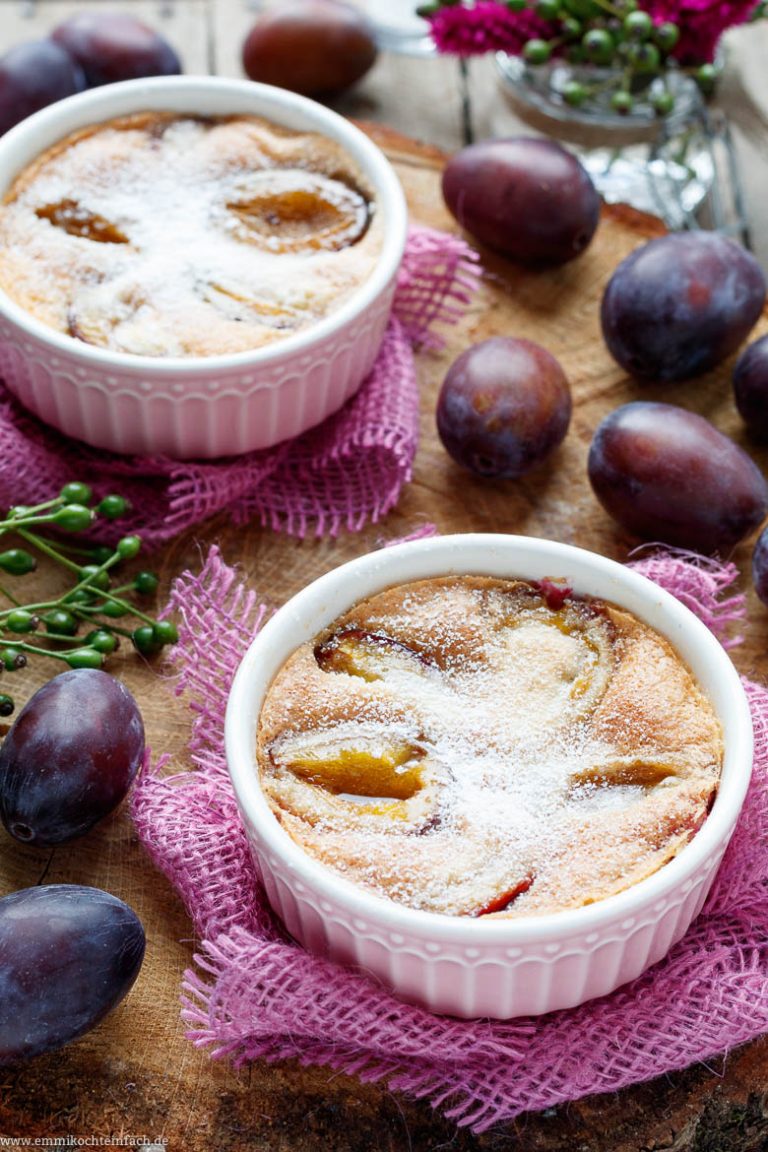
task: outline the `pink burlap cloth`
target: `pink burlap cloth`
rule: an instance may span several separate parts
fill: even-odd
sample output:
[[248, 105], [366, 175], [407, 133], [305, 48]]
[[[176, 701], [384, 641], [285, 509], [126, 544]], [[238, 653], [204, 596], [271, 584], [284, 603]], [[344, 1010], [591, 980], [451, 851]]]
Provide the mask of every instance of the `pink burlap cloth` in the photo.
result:
[[[180, 642], [175, 651], [179, 692], [187, 694], [194, 715], [190, 770], [169, 776], [162, 768], [142, 776], [133, 794], [133, 817], [146, 850], [182, 895], [201, 942], [194, 969], [185, 975], [182, 1012], [192, 1041], [236, 1062], [293, 1057], [373, 1080], [385, 1077], [390, 1088], [425, 1098], [458, 1123], [480, 1132], [525, 1110], [540, 1109], [587, 1094], [613, 1090], [711, 1057], [768, 1030], [768, 779], [768, 690], [745, 680], [754, 718], [756, 745], [753, 781], [737, 828], [703, 913], [667, 958], [631, 984], [598, 1001], [538, 1019], [458, 1021], [401, 1004], [368, 978], [309, 955], [287, 936], [269, 909], [253, 865], [225, 766], [223, 722], [229, 685], [239, 660], [269, 611], [212, 549], [199, 576], [187, 573], [176, 582], [170, 604], [180, 619]], [[737, 574], [734, 566], [659, 553], [634, 565], [683, 600], [723, 641], [744, 612], [743, 599], [729, 592]]]
[[131, 498], [132, 517], [100, 528], [103, 538], [139, 531], [147, 547], [155, 546], [225, 509], [238, 524], [255, 519], [272, 528], [300, 536], [310, 533], [334, 535], [343, 529], [356, 530], [384, 515], [395, 504], [404, 483], [409, 480], [418, 437], [418, 397], [412, 348], [440, 346], [439, 324], [453, 322], [461, 315], [478, 280], [477, 256], [462, 240], [436, 230], [412, 228], [398, 279], [392, 318], [374, 368], [358, 393], [336, 414], [306, 435], [273, 448], [238, 457], [204, 462], [180, 462], [162, 458], [120, 456], [93, 449], [54, 432], [22, 409], [0, 383], [0, 506], [43, 501], [72, 478], [90, 481], [100, 496], [112, 488]]

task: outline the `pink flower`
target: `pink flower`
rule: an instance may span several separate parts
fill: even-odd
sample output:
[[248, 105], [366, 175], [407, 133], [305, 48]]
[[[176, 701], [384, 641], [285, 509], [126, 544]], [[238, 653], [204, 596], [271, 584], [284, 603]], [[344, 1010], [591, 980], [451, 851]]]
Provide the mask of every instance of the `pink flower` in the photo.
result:
[[[756, 5], [754, 0], [685, 0], [680, 4], [675, 6], [678, 10], [675, 19], [681, 29], [681, 37], [672, 55], [682, 64], [695, 64], [712, 61], [720, 38], [727, 28], [743, 23], [748, 20]], [[669, 4], [669, 0], [662, 0], [665, 7]]]
[[552, 32], [552, 25], [536, 16], [531, 10], [513, 13], [497, 0], [479, 0], [472, 8], [458, 5], [440, 9], [438, 13], [430, 18], [433, 39], [440, 52], [464, 57], [498, 51], [502, 51], [519, 56], [525, 43], [532, 38], [541, 37], [548, 38]]

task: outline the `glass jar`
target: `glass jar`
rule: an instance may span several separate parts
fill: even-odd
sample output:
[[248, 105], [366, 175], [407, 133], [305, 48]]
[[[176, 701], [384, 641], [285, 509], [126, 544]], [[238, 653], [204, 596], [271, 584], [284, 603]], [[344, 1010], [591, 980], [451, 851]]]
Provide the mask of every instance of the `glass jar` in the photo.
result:
[[[727, 130], [710, 115], [697, 83], [683, 71], [668, 71], [664, 81], [655, 76], [633, 94], [633, 108], [625, 115], [611, 109], [611, 97], [620, 85], [621, 74], [609, 69], [574, 65], [558, 60], [542, 66], [530, 67], [521, 58], [499, 53], [495, 60], [504, 93], [514, 114], [531, 128], [561, 141], [580, 157], [604, 199], [610, 203], [622, 202], [661, 217], [671, 229], [706, 226], [738, 231], [740, 211], [732, 212], [733, 221], [726, 220], [721, 183], [720, 144], [726, 150], [726, 165], [734, 166]], [[581, 107], [572, 107], [563, 96], [569, 84], [575, 81], [588, 85], [590, 96]], [[675, 100], [670, 115], [661, 118], [653, 109], [652, 98], [666, 87]], [[732, 182], [737, 183], [735, 168], [731, 173]], [[728, 193], [738, 198], [738, 188]]]

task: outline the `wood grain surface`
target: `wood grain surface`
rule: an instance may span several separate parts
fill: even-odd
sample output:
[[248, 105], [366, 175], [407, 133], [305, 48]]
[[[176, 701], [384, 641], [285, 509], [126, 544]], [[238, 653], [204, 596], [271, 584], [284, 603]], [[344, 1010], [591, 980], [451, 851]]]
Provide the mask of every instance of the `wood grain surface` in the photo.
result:
[[[367, 1152], [371, 1150], [518, 1150], [529, 1152], [757, 1151], [768, 1143], [768, 1044], [758, 1042], [697, 1067], [611, 1096], [599, 1096], [518, 1120], [480, 1138], [458, 1130], [423, 1104], [320, 1068], [257, 1062], [237, 1072], [186, 1042], [179, 1016], [180, 980], [194, 948], [190, 923], [172, 888], [148, 863], [124, 809], [79, 842], [47, 851], [26, 848], [0, 835], [0, 894], [41, 882], [78, 882], [102, 886], [132, 904], [146, 925], [148, 944], [145, 966], [129, 997], [97, 1030], [64, 1050], [0, 1072], [0, 1135], [30, 1138], [101, 1137], [161, 1137], [172, 1151]], [[669, 399], [705, 414], [767, 464], [767, 456], [746, 441], [730, 395], [729, 364], [693, 382], [667, 387], [640, 386], [626, 379], [608, 356], [598, 335], [598, 302], [608, 274], [623, 255], [660, 228], [656, 221], [627, 209], [605, 210], [595, 241], [584, 257], [560, 270], [532, 274], [485, 255], [485, 279], [463, 323], [447, 332], [444, 352], [418, 355], [422, 433], [412, 482], [387, 520], [356, 535], [298, 542], [251, 525], [236, 530], [223, 518], [177, 540], [155, 558], [165, 586], [187, 567], [198, 568], [204, 551], [214, 540], [254, 587], [278, 604], [323, 571], [427, 520], [443, 531], [488, 530], [547, 536], [588, 547], [622, 560], [636, 542], [620, 533], [594, 500], [584, 466], [590, 438], [599, 419], [619, 403], [638, 396]], [[560, 359], [572, 383], [576, 410], [567, 440], [544, 468], [517, 482], [483, 482], [458, 469], [442, 450], [433, 428], [436, 392], [449, 362], [469, 343], [497, 333], [538, 339]], [[176, 766], [183, 767], [190, 719], [166, 672], [127, 655], [116, 666], [140, 701], [154, 754], [171, 752]], [[392, 158], [405, 187], [413, 220], [451, 229], [438, 189], [442, 155], [382, 128], [368, 128]], [[745, 642], [734, 654], [739, 668], [755, 677], [767, 673], [768, 614], [754, 599], [744, 578], [750, 617]], [[733, 557], [747, 575], [749, 541]], [[27, 693], [39, 683], [39, 669], [22, 682]]]

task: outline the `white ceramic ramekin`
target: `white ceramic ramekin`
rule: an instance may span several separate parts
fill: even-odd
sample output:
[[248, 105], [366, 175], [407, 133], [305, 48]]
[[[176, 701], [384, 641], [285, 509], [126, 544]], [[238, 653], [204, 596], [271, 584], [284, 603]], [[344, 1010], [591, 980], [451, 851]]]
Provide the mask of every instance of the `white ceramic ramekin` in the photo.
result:
[[0, 290], [0, 374], [18, 399], [45, 422], [92, 445], [120, 452], [163, 453], [177, 458], [212, 457], [235, 454], [269, 446], [299, 434], [334, 412], [356, 391], [374, 363], [387, 323], [406, 237], [407, 215], [403, 192], [394, 171], [382, 152], [356, 127], [320, 104], [286, 91], [251, 82], [200, 76], [175, 76], [132, 81], [98, 88], [52, 105], [24, 121], [0, 139], [0, 200], [19, 171], [49, 146], [79, 128], [115, 117], [152, 109], [210, 116], [253, 113], [292, 129], [317, 131], [340, 143], [370, 182], [384, 223], [383, 247], [373, 273], [340, 308], [306, 329], [268, 347], [248, 352], [196, 359], [134, 356], [91, 346], [43, 325]]
[[[736, 822], [750, 778], [752, 759], [752, 723], [744, 691], [730, 659], [708, 629], [683, 605], [647, 579], [611, 560], [567, 545], [539, 539], [491, 534], [450, 536], [398, 545], [354, 560], [317, 579], [277, 612], [253, 641], [235, 677], [226, 715], [226, 748], [230, 774], [270, 903], [293, 935], [310, 950], [368, 971], [398, 996], [437, 1012], [466, 1017], [506, 1018], [570, 1007], [612, 991], [663, 957], [699, 913]], [[290, 653], [316, 635], [360, 599], [407, 580], [462, 573], [530, 579], [563, 578], [578, 592], [604, 599], [629, 610], [669, 639], [708, 696], [724, 728], [725, 755], [721, 784], [711, 813], [693, 840], [665, 867], [624, 892], [582, 908], [538, 917], [478, 921], [409, 909], [364, 891], [305, 854], [276, 821], [261, 790], [255, 763], [255, 729], [266, 690]]]

